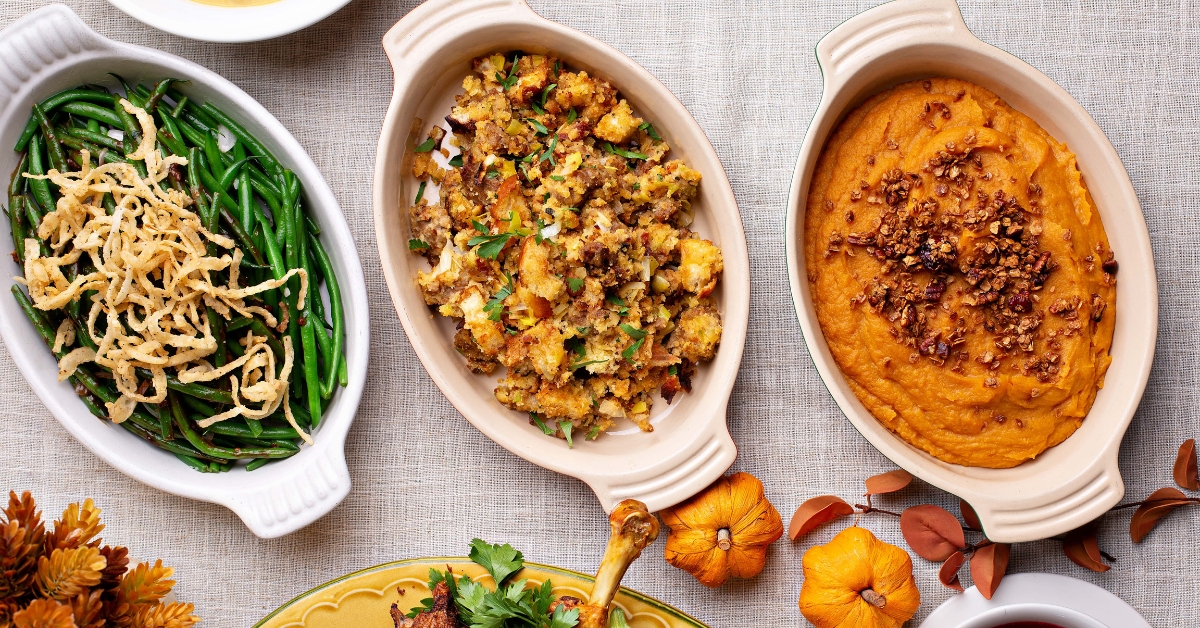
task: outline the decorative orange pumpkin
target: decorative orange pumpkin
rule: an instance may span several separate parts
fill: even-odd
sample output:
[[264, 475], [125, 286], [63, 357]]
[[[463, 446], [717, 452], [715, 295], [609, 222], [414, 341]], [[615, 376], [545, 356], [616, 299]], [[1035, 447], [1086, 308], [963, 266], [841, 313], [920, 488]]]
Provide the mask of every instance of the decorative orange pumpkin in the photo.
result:
[[760, 573], [766, 562], [768, 546], [783, 535], [782, 517], [765, 497], [762, 482], [750, 474], [740, 472], [722, 478], [691, 499], [659, 513], [669, 532], [665, 553], [667, 562], [690, 573], [708, 587], [718, 587], [731, 576], [750, 578]]
[[853, 525], [839, 533], [826, 545], [813, 547], [806, 552], [802, 561], [805, 580], [800, 594], [799, 605], [802, 614], [818, 628], [898, 628], [914, 615], [920, 603], [920, 596], [913, 577], [911, 558], [904, 550], [879, 540], [868, 530]]

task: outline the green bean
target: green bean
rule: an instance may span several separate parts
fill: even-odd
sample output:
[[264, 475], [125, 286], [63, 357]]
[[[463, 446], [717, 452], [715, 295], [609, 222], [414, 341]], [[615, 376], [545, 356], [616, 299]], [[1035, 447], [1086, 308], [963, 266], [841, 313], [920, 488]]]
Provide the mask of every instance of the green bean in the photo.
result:
[[[174, 376], [169, 374], [166, 376], [168, 389], [215, 403], [229, 404], [233, 403], [232, 395], [228, 392], [193, 383], [182, 383]], [[147, 370], [138, 368], [136, 372], [138, 376], [144, 379], [152, 379], [153, 375]]]
[[[122, 128], [121, 118], [111, 109], [107, 109], [88, 102], [70, 102], [61, 106], [59, 110], [69, 113], [82, 116], [87, 118], [94, 119], [111, 127]], [[111, 96], [108, 97], [110, 103], [111, 101]]]
[[210, 103], [205, 103], [200, 109], [228, 129], [232, 133], [244, 142], [249, 152], [259, 156], [268, 171], [276, 173], [276, 176], [283, 176], [283, 170], [277, 159], [255, 138], [243, 127], [218, 109]]
[[170, 87], [171, 83], [178, 79], [168, 78], [160, 81], [155, 86], [149, 97], [146, 101], [144, 109], [147, 113], [154, 114], [160, 101]]
[[284, 263], [277, 241], [270, 233], [271, 227], [269, 220], [262, 211], [256, 204], [252, 209], [256, 217], [264, 230], [264, 242], [268, 258], [274, 279], [278, 280], [283, 278], [286, 273], [286, 269]]
[[[234, 162], [227, 167], [224, 173], [220, 178], [217, 184], [221, 191], [226, 191], [232, 186], [234, 181], [239, 179], [243, 173], [248, 177], [248, 172], [245, 172], [244, 164], [249, 160], [257, 159], [257, 157], [248, 157]], [[245, 187], [248, 191], [251, 189], [248, 183]], [[250, 229], [249, 224], [245, 228]]]
[[[77, 101], [90, 101], [102, 104], [110, 103], [110, 95], [106, 92], [78, 89], [70, 89], [58, 93], [42, 101], [40, 105], [44, 112], [49, 112], [65, 104]], [[38, 120], [31, 118], [20, 135], [14, 149], [19, 152], [25, 150], [30, 139], [38, 129]]]
[[214, 309], [210, 307], [206, 307], [206, 313], [209, 324], [210, 330], [216, 341], [216, 349], [213, 355], [213, 361], [215, 366], [219, 368], [224, 366], [226, 362], [225, 358], [226, 344], [225, 332], [223, 321]]
[[127, 154], [133, 153], [136, 148], [142, 141], [142, 132], [140, 126], [130, 113], [126, 111], [121, 101], [127, 100], [136, 107], [136, 103], [128, 98], [123, 98], [118, 95], [113, 95], [113, 111], [117, 116], [120, 123], [116, 126], [123, 129], [124, 135], [125, 148]]
[[176, 457], [195, 470], [206, 473], [209, 472], [209, 468], [207, 464], [198, 459], [188, 455], [175, 452], [172, 452]]
[[177, 119], [176, 124], [179, 128], [185, 140], [192, 145], [203, 149], [204, 143], [204, 138], [207, 132], [198, 130], [184, 119]]
[[52, 167], [61, 173], [67, 172], [66, 157], [59, 142], [54, 127], [39, 104], [33, 104], [33, 115], [37, 120], [46, 141], [50, 162]]
[[301, 327], [303, 351], [305, 356], [304, 371], [310, 415], [314, 418], [310, 425], [315, 428], [320, 419], [321, 412], [320, 393], [320, 383], [317, 370], [318, 368], [317, 351], [314, 331], [317, 324], [307, 315]]
[[[99, 124], [96, 120], [92, 119], [87, 119], [85, 128], [90, 131], [96, 133], [101, 133], [101, 128]], [[73, 117], [72, 119], [77, 119]]]
[[248, 473], [262, 467], [271, 462], [271, 459], [263, 458], [259, 458], [252, 461], [246, 465], [245, 469]]
[[14, 249], [18, 262], [18, 266], [23, 266], [25, 258], [24, 246], [24, 242], [26, 235], [24, 216], [23, 197], [19, 196], [10, 196], [10, 200], [8, 209], [11, 233], [14, 244]]
[[333, 373], [336, 369], [339, 383], [344, 387], [349, 383], [346, 372], [344, 352], [344, 328], [345, 322], [342, 298], [339, 284], [330, 259], [317, 237], [310, 235], [310, 244], [319, 268], [325, 279], [327, 289], [329, 296], [333, 327], [333, 355], [338, 364], [337, 369], [330, 367], [330, 372], [323, 383], [322, 392], [330, 391], [322, 396], [328, 398], [331, 394], [334, 387]]
[[251, 239], [249, 235], [242, 227], [236, 218], [223, 207], [220, 211], [220, 216], [224, 223], [234, 234], [236, 238], [251, 255], [257, 264], [264, 264], [264, 259], [261, 252]]
[[245, 354], [246, 349], [236, 338], [233, 342], [228, 344], [228, 348], [232, 355], [237, 359], [243, 357]]
[[178, 130], [173, 128], [170, 122], [166, 122], [171, 119], [166, 115], [159, 115], [164, 123], [157, 128], [157, 138], [160, 143], [168, 148], [173, 155], [180, 156], [186, 156], [189, 151], [183, 141], [178, 136]]
[[248, 422], [245, 427], [237, 424], [235, 418], [212, 425], [206, 428], [206, 432], [237, 438], [263, 438], [275, 440], [300, 438], [300, 434], [294, 429], [289, 426], [262, 426], [258, 436], [252, 435]]
[[8, 194], [10, 198], [20, 194], [25, 183], [25, 179], [21, 175], [27, 168], [29, 161], [29, 157], [28, 153], [22, 153], [21, 157], [16, 167], [13, 172], [9, 182]]
[[35, 199], [27, 192], [23, 197], [23, 205], [25, 209], [27, 218], [31, 226], [32, 231], [36, 235], [38, 226], [44, 214]]
[[115, 212], [115, 201], [111, 193], [105, 193], [102, 200], [102, 204], [108, 215], [113, 215]]
[[170, 112], [170, 117], [178, 119], [180, 115], [189, 102], [189, 98], [185, 96], [178, 100], [175, 105]]
[[[207, 158], [210, 171], [218, 181], [224, 177], [225, 170], [215, 133], [210, 132], [205, 137], [205, 141], [203, 147]], [[228, 186], [212, 190], [213, 191], [225, 191]]]
[[268, 447], [252, 448], [227, 448], [210, 445], [194, 430], [186, 417], [176, 395], [168, 392], [168, 399], [171, 413], [174, 419], [176, 426], [190, 444], [202, 453], [213, 457], [228, 460], [233, 460], [245, 458], [281, 458], [288, 457], [296, 452], [285, 449]]
[[92, 155], [101, 156], [108, 162], [130, 163], [129, 160], [121, 156], [123, 149], [120, 149], [115, 152], [109, 152], [108, 147], [102, 147], [72, 135], [60, 136], [59, 141], [63, 144], [75, 150], [88, 150]]
[[120, 142], [104, 133], [93, 132], [85, 128], [67, 127], [62, 129], [67, 135], [90, 142], [99, 146], [103, 146], [115, 150], [123, 150], [123, 146]]
[[[46, 180], [30, 178], [27, 184], [34, 198], [43, 211], [50, 211], [56, 206], [50, 192], [49, 184]], [[44, 175], [46, 171], [43, 162], [43, 138], [35, 137], [29, 146], [29, 161], [28, 172], [32, 175]], [[40, 215], [37, 222], [31, 221], [31, 226], [35, 233], [40, 223]]]

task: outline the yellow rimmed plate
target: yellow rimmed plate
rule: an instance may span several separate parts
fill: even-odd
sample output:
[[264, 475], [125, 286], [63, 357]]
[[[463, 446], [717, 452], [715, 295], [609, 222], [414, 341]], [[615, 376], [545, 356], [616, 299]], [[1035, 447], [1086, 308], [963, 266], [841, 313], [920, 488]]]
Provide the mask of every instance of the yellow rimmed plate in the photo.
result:
[[[457, 575], [466, 575], [490, 588], [495, 585], [491, 577], [483, 568], [464, 557], [431, 557], [392, 562], [342, 576], [296, 597], [261, 620], [253, 628], [342, 628], [350, 625], [359, 628], [394, 628], [389, 612], [393, 602], [406, 611], [431, 594], [426, 582], [431, 568], [442, 570], [449, 566]], [[622, 587], [614, 600], [614, 607], [622, 609], [631, 628], [708, 628], [704, 624], [675, 608], [642, 594]], [[539, 586], [549, 578], [556, 596], [568, 595], [585, 599], [594, 580], [592, 576], [556, 567], [528, 563], [515, 577], [528, 579], [531, 585]]]

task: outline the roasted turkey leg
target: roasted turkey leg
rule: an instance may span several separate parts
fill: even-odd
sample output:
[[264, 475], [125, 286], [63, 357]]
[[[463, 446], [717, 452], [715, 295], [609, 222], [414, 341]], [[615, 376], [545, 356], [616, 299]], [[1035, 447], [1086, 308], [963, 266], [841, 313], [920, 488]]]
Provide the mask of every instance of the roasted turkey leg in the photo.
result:
[[656, 517], [647, 511], [645, 503], [630, 499], [620, 503], [609, 516], [611, 534], [590, 595], [587, 603], [579, 606], [580, 612], [578, 628], [608, 628], [609, 607], [620, 586], [620, 582], [632, 562], [637, 559], [641, 552], [656, 539], [659, 531], [659, 523]]

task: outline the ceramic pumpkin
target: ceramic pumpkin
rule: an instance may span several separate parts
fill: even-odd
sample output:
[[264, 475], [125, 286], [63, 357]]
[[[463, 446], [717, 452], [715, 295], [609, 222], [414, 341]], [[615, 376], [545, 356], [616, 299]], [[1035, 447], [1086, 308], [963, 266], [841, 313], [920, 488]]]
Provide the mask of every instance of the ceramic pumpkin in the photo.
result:
[[839, 533], [828, 544], [808, 549], [803, 558], [804, 581], [799, 600], [800, 612], [818, 628], [898, 628], [914, 615], [920, 603], [920, 595], [913, 578], [911, 558], [904, 550], [879, 540], [868, 530], [853, 525]]
[[665, 553], [667, 562], [690, 573], [706, 586], [717, 588], [732, 576], [747, 578], [756, 576], [765, 566], [768, 546], [782, 536], [783, 526], [781, 516], [765, 497], [762, 483], [750, 474], [740, 472], [722, 478], [691, 499], [659, 513], [669, 532]]

